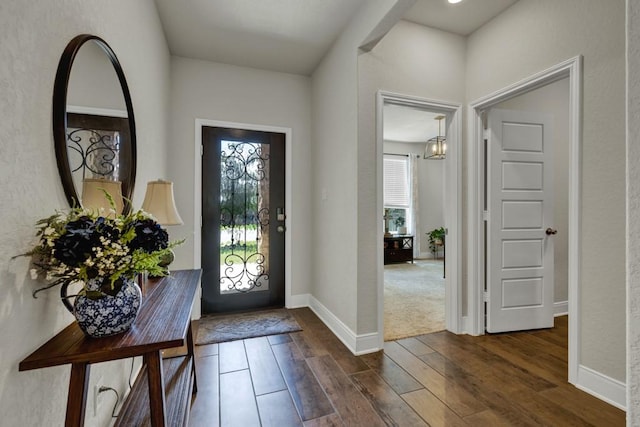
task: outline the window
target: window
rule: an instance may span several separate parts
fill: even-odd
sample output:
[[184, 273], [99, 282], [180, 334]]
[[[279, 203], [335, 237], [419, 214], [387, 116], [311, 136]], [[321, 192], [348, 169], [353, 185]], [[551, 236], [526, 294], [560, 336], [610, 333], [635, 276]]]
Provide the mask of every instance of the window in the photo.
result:
[[383, 161], [384, 170], [383, 174], [384, 178], [384, 187], [383, 191], [385, 212], [389, 220], [388, 222], [389, 232], [393, 232], [398, 233], [400, 227], [408, 225], [408, 218], [410, 210], [411, 196], [409, 174], [409, 159], [407, 156], [395, 155], [385, 155]]

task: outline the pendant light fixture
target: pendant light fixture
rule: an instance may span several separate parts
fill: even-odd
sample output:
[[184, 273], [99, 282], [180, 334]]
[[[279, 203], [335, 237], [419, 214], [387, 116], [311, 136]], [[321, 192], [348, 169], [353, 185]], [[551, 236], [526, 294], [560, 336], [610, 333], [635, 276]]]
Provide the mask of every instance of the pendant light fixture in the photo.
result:
[[438, 135], [435, 137], [428, 140], [426, 144], [423, 158], [433, 160], [444, 160], [446, 157], [446, 139], [441, 133], [441, 121], [446, 118], [444, 115], [440, 115], [433, 118], [438, 121]]

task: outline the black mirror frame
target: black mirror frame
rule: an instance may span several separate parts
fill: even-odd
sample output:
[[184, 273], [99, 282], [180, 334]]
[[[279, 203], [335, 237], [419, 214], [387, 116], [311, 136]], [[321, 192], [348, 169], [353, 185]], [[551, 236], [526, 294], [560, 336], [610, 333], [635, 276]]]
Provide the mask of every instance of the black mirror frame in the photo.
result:
[[100, 46], [108, 57], [116, 72], [123, 93], [126, 106], [129, 125], [131, 144], [131, 167], [122, 180], [122, 194], [124, 198], [124, 207], [123, 214], [129, 212], [131, 208], [131, 200], [135, 183], [137, 158], [136, 153], [136, 135], [134, 113], [130, 93], [123, 70], [115, 54], [108, 44], [98, 36], [87, 34], [82, 34], [73, 38], [65, 48], [59, 62], [54, 83], [53, 100], [53, 132], [56, 156], [58, 169], [66, 197], [70, 207], [79, 206], [79, 198], [73, 182], [67, 150], [67, 99], [68, 85], [72, 67], [75, 58], [80, 48], [87, 42], [92, 40]]

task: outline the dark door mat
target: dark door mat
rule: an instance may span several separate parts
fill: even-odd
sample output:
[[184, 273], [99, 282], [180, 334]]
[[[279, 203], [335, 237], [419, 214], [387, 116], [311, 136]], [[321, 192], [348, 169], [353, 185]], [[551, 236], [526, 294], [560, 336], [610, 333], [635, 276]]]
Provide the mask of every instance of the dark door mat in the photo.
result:
[[223, 315], [210, 315], [204, 316], [199, 320], [196, 345], [203, 345], [244, 339], [293, 332], [302, 330], [298, 323], [286, 309], [277, 309], [264, 311], [237, 314]]

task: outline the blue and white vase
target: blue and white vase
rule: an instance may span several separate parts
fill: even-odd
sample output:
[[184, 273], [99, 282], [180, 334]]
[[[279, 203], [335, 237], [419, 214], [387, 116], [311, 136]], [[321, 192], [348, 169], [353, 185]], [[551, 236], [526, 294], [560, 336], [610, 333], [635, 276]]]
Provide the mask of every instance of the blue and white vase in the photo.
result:
[[[134, 280], [127, 279], [120, 279], [124, 282], [116, 295], [105, 295], [99, 298], [91, 298], [84, 295], [76, 296], [73, 306], [73, 313], [82, 331], [87, 335], [93, 337], [103, 337], [113, 335], [127, 331], [133, 323], [138, 313], [141, 303], [141, 290]], [[90, 291], [99, 291], [103, 278], [90, 279], [86, 287]]]

